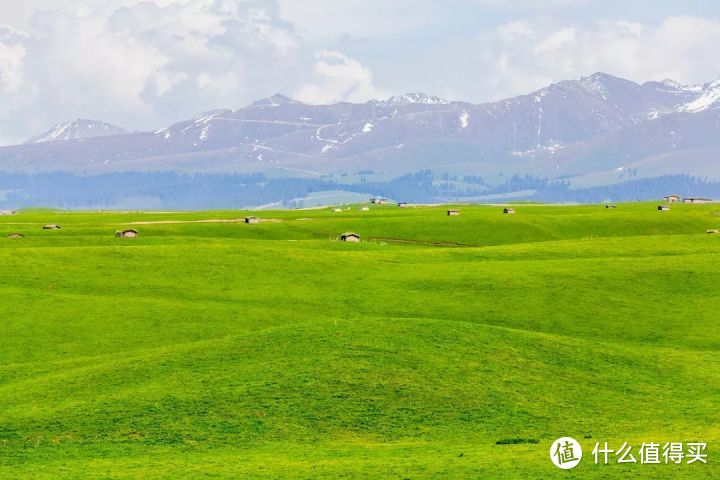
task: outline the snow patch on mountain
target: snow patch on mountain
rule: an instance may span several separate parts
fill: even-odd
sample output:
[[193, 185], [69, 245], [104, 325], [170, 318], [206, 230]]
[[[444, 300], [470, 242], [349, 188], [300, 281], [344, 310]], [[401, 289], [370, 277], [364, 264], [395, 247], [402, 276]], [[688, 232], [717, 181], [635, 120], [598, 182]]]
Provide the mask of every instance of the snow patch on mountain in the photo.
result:
[[153, 132], [153, 133], [158, 136], [162, 136], [165, 140], [169, 140], [170, 139], [172, 135], [168, 127], [157, 130], [157, 131]]
[[461, 128], [463, 128], [464, 129], [468, 127], [470, 115], [467, 111], [464, 111], [460, 114], [459, 119]]
[[720, 79], [704, 86], [699, 96], [695, 100], [684, 105], [680, 110], [690, 112], [698, 112], [706, 110], [710, 108], [720, 100]]
[[679, 83], [671, 79], [665, 79], [659, 83], [664, 86], [673, 89], [680, 89], [684, 86]]
[[515, 151], [509, 152], [514, 156], [524, 158], [532, 158], [539, 154], [546, 153], [553, 155], [557, 152], [566, 147], [562, 142], [552, 141], [547, 144], [543, 145], [538, 145], [538, 147], [532, 149], [521, 151]]
[[199, 135], [199, 139], [205, 141], [209, 136], [209, 131], [212, 125], [212, 123], [217, 117], [228, 110], [219, 110], [211, 112], [201, 115], [195, 118], [194, 123], [197, 126], [202, 128]]

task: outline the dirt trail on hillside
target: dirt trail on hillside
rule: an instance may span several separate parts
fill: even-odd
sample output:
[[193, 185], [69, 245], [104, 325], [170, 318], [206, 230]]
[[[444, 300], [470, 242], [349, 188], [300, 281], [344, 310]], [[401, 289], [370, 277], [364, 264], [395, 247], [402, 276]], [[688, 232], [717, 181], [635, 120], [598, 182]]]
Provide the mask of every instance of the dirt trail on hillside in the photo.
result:
[[[245, 223], [245, 218], [229, 219], [212, 219], [190, 220], [170, 220], [148, 221], [125, 222], [113, 224], [114, 225], [145, 225], [168, 224], [181, 224], [204, 223]], [[283, 219], [271, 218], [261, 218], [259, 223], [274, 223], [283, 222]]]
[[398, 238], [376, 237], [369, 237], [371, 240], [382, 241], [393, 243], [401, 243], [423, 245], [445, 247], [474, 247], [479, 245], [466, 244], [453, 242], [436, 242], [419, 240], [403, 239]]

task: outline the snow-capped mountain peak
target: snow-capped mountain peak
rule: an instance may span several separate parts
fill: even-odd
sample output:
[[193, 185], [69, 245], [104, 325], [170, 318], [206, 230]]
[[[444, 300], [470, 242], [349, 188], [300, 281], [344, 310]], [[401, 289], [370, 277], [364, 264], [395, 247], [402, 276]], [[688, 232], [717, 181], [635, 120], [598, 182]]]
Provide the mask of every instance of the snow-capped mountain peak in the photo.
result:
[[288, 104], [295, 104], [300, 102], [280, 93], [276, 93], [276, 94], [268, 98], [258, 100], [252, 103], [250, 107], [266, 106], [270, 106], [275, 107]]
[[393, 96], [381, 103], [388, 105], [401, 105], [418, 104], [439, 105], [450, 104], [448, 100], [422, 93], [405, 93], [407, 94]]
[[77, 119], [77, 120], [57, 124], [48, 131], [27, 140], [26, 143], [42, 143], [75, 140], [124, 134], [129, 133], [122, 128], [100, 121], [85, 119]]
[[586, 77], [584, 77], [578, 80], [578, 84], [587, 90], [604, 98], [608, 97], [615, 93], [628, 90], [631, 90], [640, 87], [632, 81], [627, 80], [604, 73], [599, 72]]

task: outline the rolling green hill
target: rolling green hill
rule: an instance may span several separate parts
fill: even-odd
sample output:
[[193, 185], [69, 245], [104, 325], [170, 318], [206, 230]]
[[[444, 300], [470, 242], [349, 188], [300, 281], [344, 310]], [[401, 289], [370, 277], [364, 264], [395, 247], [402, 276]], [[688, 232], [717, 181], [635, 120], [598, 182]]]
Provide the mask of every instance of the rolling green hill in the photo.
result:
[[[678, 205], [664, 213], [647, 204], [620, 204], [616, 210], [595, 206], [517, 205], [517, 215], [503, 215], [498, 206], [460, 206], [460, 217], [447, 217], [444, 207], [350, 207], [338, 213], [329, 209], [255, 212], [263, 221], [256, 226], [234, 221], [248, 212], [136, 213], [67, 213], [38, 209], [0, 219], [0, 478], [449, 478], [717, 478], [720, 441], [720, 235], [705, 232], [720, 227], [719, 205]], [[628, 441], [636, 452], [642, 442], [708, 442], [708, 463], [686, 465], [594, 464], [591, 451], [597, 441], [616, 448]], [[585, 456], [573, 471], [554, 468], [547, 453], [553, 440], [566, 435], [580, 440]], [[337, 242], [334, 237], [349, 230], [363, 236], [360, 244]], [[115, 239], [114, 231], [132, 227], [141, 231], [138, 239]], [[60, 223], [62, 230], [41, 230], [46, 223]], [[11, 231], [23, 233], [25, 238], [6, 238]]]

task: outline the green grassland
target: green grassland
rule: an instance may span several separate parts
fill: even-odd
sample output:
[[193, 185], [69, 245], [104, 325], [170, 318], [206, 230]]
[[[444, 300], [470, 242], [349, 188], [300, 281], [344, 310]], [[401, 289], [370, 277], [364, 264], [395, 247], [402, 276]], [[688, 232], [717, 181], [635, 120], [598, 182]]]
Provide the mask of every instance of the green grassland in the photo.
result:
[[[197, 222], [201, 220], [242, 218], [248, 212], [136, 213], [68, 213], [38, 209], [0, 218], [0, 478], [386, 478], [409, 479], [436, 478], [720, 478], [720, 236], [705, 231], [720, 228], [720, 205], [680, 205], [659, 213], [653, 203], [621, 204], [615, 211], [598, 206], [518, 205], [516, 215], [503, 215], [498, 206], [460, 206], [461, 217], [446, 217], [446, 207], [373, 207], [364, 213], [357, 205], [336, 214], [329, 209], [259, 212], [260, 224]], [[618, 448], [625, 440], [637, 449], [643, 441], [708, 442], [707, 465], [594, 465], [591, 452], [596, 440]], [[564, 435], [579, 439], [586, 454], [581, 464], [569, 472], [555, 468], [547, 455], [553, 440]], [[141, 233], [138, 239], [115, 239], [114, 231], [134, 225]], [[360, 244], [337, 242], [334, 237], [349, 230], [363, 236]], [[60, 223], [62, 230], [41, 230], [44, 223]], [[6, 238], [11, 231], [25, 233], [25, 239]]]

